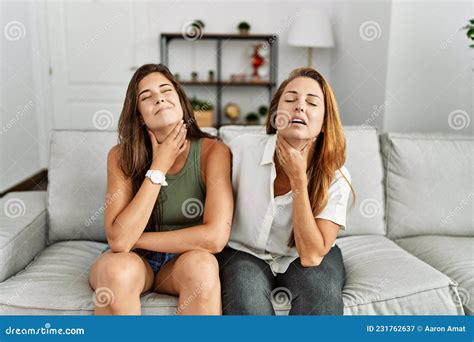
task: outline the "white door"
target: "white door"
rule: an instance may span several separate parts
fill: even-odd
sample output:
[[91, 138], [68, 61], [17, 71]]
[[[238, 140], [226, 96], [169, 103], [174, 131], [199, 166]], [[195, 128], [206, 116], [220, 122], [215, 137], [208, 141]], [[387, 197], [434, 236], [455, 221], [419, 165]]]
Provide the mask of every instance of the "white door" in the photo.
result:
[[146, 20], [146, 7], [132, 2], [48, 2], [46, 6], [51, 64], [51, 80], [53, 104], [53, 124], [55, 129], [89, 129], [112, 130], [116, 129], [128, 82], [140, 61], [150, 61], [149, 55], [152, 47], [146, 47], [138, 51], [137, 44], [149, 32]]

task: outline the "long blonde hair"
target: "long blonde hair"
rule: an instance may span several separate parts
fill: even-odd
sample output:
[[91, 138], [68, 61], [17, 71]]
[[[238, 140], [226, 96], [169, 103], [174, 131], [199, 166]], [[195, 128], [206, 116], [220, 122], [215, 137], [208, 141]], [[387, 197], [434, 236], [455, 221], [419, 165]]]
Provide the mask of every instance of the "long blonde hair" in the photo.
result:
[[[315, 147], [307, 173], [308, 177], [308, 192], [312, 210], [314, 216], [318, 215], [328, 203], [328, 190], [336, 171], [344, 165], [346, 157], [346, 142], [339, 114], [336, 100], [333, 92], [329, 84], [319, 72], [311, 68], [299, 68], [292, 71], [287, 79], [282, 82], [276, 92], [271, 101], [268, 115], [266, 123], [266, 130], [267, 134], [274, 134], [277, 132], [276, 125], [271, 121], [277, 118], [271, 113], [277, 113], [279, 101], [282, 94], [287, 85], [293, 80], [300, 77], [307, 77], [316, 80], [321, 88], [324, 99], [324, 118], [321, 131], [317, 138]], [[352, 207], [354, 206], [355, 200], [355, 191], [345, 175], [341, 172], [342, 175], [349, 185], [353, 196]], [[294, 232], [292, 232], [288, 244], [289, 248], [295, 246]]]

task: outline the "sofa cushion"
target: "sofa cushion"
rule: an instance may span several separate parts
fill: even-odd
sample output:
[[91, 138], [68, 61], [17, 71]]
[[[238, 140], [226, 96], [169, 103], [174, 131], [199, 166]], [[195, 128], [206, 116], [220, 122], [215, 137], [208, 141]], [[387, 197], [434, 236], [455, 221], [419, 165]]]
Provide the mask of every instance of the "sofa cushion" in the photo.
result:
[[[88, 315], [93, 314], [94, 306], [94, 292], [90, 286], [88, 279], [91, 266], [107, 245], [100, 242], [76, 240], [53, 243], [41, 253], [24, 269], [4, 282], [0, 284], [0, 315]], [[149, 291], [141, 296], [142, 311], [143, 315], [172, 315], [176, 312], [178, 301], [176, 297]], [[278, 314], [284, 314], [287, 310], [283, 307], [275, 306]], [[97, 297], [106, 300], [110, 294], [105, 291]]]
[[117, 132], [109, 131], [52, 131], [50, 158], [48, 174], [49, 181], [48, 188], [49, 238], [50, 242], [66, 240], [81, 240], [106, 241], [103, 219], [104, 206], [106, 187], [107, 154], [111, 147], [117, 143]]
[[[117, 143], [117, 131], [60, 130], [52, 132], [50, 158], [48, 174], [49, 181], [48, 190], [49, 242], [77, 239], [81, 240], [106, 241], [103, 215], [105, 202], [107, 155], [111, 147]], [[203, 128], [202, 130], [216, 136], [218, 131], [214, 128]]]
[[337, 244], [341, 249], [346, 271], [346, 281], [343, 291], [344, 307], [344, 314], [353, 315], [464, 315], [463, 310], [458, 299], [456, 289], [456, 283], [439, 271], [402, 249], [397, 244], [383, 236], [367, 235], [343, 237], [336, 240]]
[[229, 125], [223, 126], [219, 129], [219, 136], [226, 145], [234, 138], [243, 134], [266, 134], [265, 127], [261, 125], [240, 126], [234, 125]]
[[393, 239], [422, 235], [474, 236], [473, 207], [473, 160], [474, 138], [466, 136], [456, 136], [444, 134], [398, 133], [388, 133], [381, 136], [386, 176], [385, 182], [387, 207], [387, 222], [388, 236]]
[[[351, 126], [345, 126], [344, 128], [346, 139], [346, 154], [347, 156], [345, 165], [351, 175], [351, 179], [356, 195], [356, 201], [352, 209], [352, 196], [350, 196], [347, 213], [347, 229], [340, 231], [339, 236], [355, 235], [362, 234], [370, 234], [385, 235], [383, 179], [383, 168], [382, 159], [380, 154], [379, 141], [377, 130], [373, 127]], [[225, 143], [229, 143], [234, 138], [243, 134], [266, 134], [263, 126], [225, 126], [220, 128], [219, 134]]]
[[466, 315], [474, 315], [474, 237], [460, 237], [433, 235], [427, 235], [416, 237], [404, 238], [396, 240], [397, 244], [415, 256], [448, 276], [458, 284], [459, 301], [463, 304], [464, 310]]
[[[90, 241], [66, 241], [53, 244], [40, 253], [27, 268], [0, 284], [0, 314], [43, 315], [76, 315], [93, 314], [93, 292], [88, 281], [90, 267], [97, 257], [107, 245], [103, 243]], [[173, 313], [176, 309], [177, 301], [176, 297], [150, 292], [142, 296], [141, 301], [144, 314], [160, 315]]]
[[384, 212], [383, 167], [380, 151], [379, 141], [377, 129], [373, 127], [355, 126], [345, 126], [344, 128], [346, 139], [346, 161], [345, 166], [348, 170], [351, 176], [351, 180], [355, 193], [356, 200], [353, 208], [352, 206], [353, 196], [349, 196], [349, 201], [347, 209], [347, 229], [341, 230], [339, 236], [367, 234], [386, 235]]
[[[449, 315], [462, 313], [462, 306], [456, 306], [454, 284], [448, 277], [411, 255], [383, 236], [347, 236], [337, 240], [343, 255], [347, 278], [343, 293], [345, 315], [402, 315], [435, 314]], [[39, 254], [27, 268], [0, 284], [0, 314], [19, 315], [88, 315], [93, 313], [93, 292], [88, 283], [88, 278], [91, 265], [105, 247], [104, 243], [89, 241], [66, 241], [53, 244]], [[141, 296], [143, 314], [148, 315], [174, 314], [177, 303], [176, 297], [149, 292]], [[284, 313], [285, 307], [277, 307], [277, 314]]]
[[32, 259], [41, 251], [46, 247], [47, 228], [46, 217], [46, 191], [23, 191], [21, 192], [10, 192], [4, 197], [0, 199], [0, 208], [2, 208], [0, 215], [0, 283], [15, 274], [29, 264]]
[[202, 131], [215, 136], [218, 136], [218, 130], [216, 128], [212, 127], [202, 127], [201, 129]]

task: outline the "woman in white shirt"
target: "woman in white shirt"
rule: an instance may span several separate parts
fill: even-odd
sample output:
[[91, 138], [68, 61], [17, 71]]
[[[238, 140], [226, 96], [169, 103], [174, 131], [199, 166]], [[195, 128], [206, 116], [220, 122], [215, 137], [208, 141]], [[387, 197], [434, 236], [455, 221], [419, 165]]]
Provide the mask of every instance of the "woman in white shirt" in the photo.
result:
[[233, 155], [233, 183], [235, 207], [231, 237], [227, 247], [218, 255], [222, 292], [223, 314], [246, 315], [273, 315], [272, 297], [277, 302], [287, 301], [291, 306], [290, 315], [343, 315], [342, 291], [345, 281], [345, 271], [341, 251], [335, 242], [339, 229], [345, 229], [348, 198], [352, 190], [349, 173], [343, 165], [345, 161], [345, 138], [334, 95], [328, 83], [320, 73], [310, 68], [301, 68], [293, 71], [279, 87], [272, 100], [266, 126], [267, 135], [242, 135], [232, 140], [229, 145]]

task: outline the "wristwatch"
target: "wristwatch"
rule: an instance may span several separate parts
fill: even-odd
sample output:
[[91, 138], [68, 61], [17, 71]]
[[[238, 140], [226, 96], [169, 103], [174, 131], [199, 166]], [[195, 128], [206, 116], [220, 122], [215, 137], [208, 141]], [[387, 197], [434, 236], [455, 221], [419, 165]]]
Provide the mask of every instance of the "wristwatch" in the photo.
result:
[[147, 171], [145, 176], [148, 177], [153, 184], [159, 184], [163, 186], [167, 186], [169, 184], [166, 182], [166, 178], [164, 173], [159, 170], [151, 170], [151, 169]]

